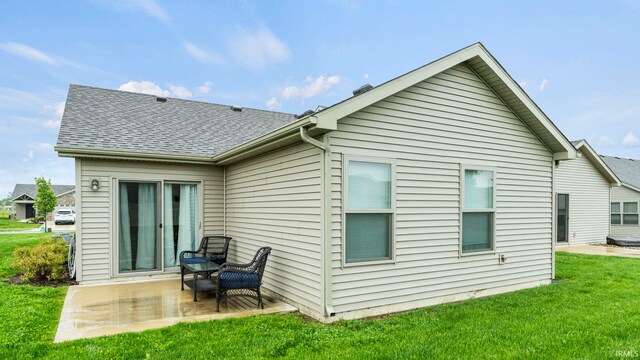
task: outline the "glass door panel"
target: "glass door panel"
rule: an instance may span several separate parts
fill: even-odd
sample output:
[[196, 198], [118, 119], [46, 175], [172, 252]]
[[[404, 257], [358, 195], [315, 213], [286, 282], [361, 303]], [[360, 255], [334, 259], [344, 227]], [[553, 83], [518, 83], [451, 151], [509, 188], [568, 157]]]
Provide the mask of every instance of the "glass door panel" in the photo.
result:
[[556, 229], [557, 233], [556, 238], [557, 242], [568, 242], [568, 221], [569, 199], [569, 194], [557, 194], [557, 224]]
[[119, 182], [119, 218], [118, 267], [120, 273], [159, 270], [160, 266], [159, 238], [159, 197], [157, 183], [133, 182]]
[[196, 184], [187, 184], [165, 183], [164, 188], [164, 209], [163, 213], [164, 229], [163, 233], [164, 245], [164, 267], [168, 268], [179, 266], [179, 256], [182, 251], [189, 250], [194, 250], [199, 246], [198, 225], [198, 188]]

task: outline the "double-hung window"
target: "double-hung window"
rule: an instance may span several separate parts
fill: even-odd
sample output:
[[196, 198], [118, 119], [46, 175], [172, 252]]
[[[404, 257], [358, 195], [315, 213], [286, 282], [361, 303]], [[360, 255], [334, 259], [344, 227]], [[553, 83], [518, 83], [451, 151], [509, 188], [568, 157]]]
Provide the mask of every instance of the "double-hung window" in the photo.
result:
[[395, 206], [394, 183], [395, 166], [393, 161], [376, 159], [349, 157], [345, 157], [345, 195], [345, 232], [344, 259], [346, 263], [351, 263], [392, 260], [393, 256], [394, 213]]
[[611, 224], [614, 225], [620, 225], [621, 223], [622, 218], [621, 211], [621, 207], [619, 202], [612, 202], [611, 205], [611, 216], [610, 214], [611, 220]]
[[638, 208], [638, 202], [623, 202], [623, 210], [622, 219], [623, 225], [639, 225]]
[[495, 170], [463, 166], [461, 171], [462, 181], [462, 185], [461, 248], [461, 253], [468, 253], [494, 250], [495, 214], [496, 209], [495, 204]]

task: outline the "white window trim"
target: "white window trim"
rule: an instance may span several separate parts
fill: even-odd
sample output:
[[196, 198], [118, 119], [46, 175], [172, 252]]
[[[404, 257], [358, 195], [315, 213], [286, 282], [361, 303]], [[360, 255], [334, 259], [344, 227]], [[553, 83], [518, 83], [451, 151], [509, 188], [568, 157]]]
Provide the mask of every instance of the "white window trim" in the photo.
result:
[[[394, 264], [396, 260], [396, 187], [396, 159], [349, 155], [342, 155], [342, 162], [342, 237], [341, 256], [342, 268], [386, 264]], [[351, 262], [347, 262], [346, 255], [346, 232], [347, 234], [346, 215], [349, 213], [386, 213], [391, 214], [390, 228], [390, 259]], [[355, 161], [387, 164], [391, 165], [391, 207], [389, 210], [369, 209], [350, 209], [348, 201], [348, 189], [349, 184], [348, 177], [348, 167], [349, 161]]]
[[[622, 201], [620, 202], [621, 220], [621, 225], [624, 226], [639, 226], [640, 224], [640, 207], [636, 201]], [[638, 215], [638, 220], [639, 220], [637, 224], [625, 224], [624, 221], [624, 215]], [[636, 205], [637, 212], [635, 213], [625, 213], [624, 210], [624, 204], [626, 203], [635, 203]]]
[[[163, 191], [165, 183], [180, 184], [193, 184], [197, 185], [198, 199], [198, 220], [199, 224], [198, 229], [198, 235], [196, 238], [196, 247], [199, 246], [199, 242], [204, 235], [204, 179], [196, 176], [192, 176], [174, 177], [165, 179], [151, 178], [127, 173], [124, 177], [110, 177], [108, 181], [112, 184], [111, 199], [112, 209], [110, 223], [110, 238], [112, 239], [110, 249], [110, 256], [111, 278], [129, 278], [138, 276], [155, 275], [179, 272], [179, 267], [164, 267], [164, 251], [160, 250], [160, 266], [158, 270], [122, 272], [119, 271], [119, 199], [119, 186], [120, 182], [135, 182], [154, 183], [158, 184], [160, 190], [159, 201], [159, 218], [164, 227], [163, 211], [164, 207], [164, 198]], [[163, 247], [163, 231], [159, 229], [160, 242]]]
[[[464, 257], [482, 255], [492, 255], [497, 253], [496, 248], [496, 231], [497, 193], [497, 168], [493, 167], [469, 164], [460, 164], [460, 195], [459, 218], [459, 257]], [[463, 226], [463, 214], [466, 212], [479, 212], [483, 213], [490, 212], [492, 213], [492, 224], [491, 245], [491, 249], [463, 252], [462, 238]], [[465, 211], [464, 206], [465, 178], [465, 170], [472, 170], [491, 171], [493, 174], [493, 194], [492, 208], [482, 209], [472, 209]]]

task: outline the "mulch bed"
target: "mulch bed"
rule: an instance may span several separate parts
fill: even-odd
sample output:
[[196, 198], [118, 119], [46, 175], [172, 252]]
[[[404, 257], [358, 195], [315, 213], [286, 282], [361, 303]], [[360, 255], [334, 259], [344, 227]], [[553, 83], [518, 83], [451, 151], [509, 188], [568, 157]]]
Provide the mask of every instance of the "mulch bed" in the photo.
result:
[[77, 281], [70, 279], [58, 280], [54, 280], [50, 281], [45, 279], [43, 280], [37, 280], [27, 281], [23, 280], [21, 275], [17, 275], [12, 277], [8, 279], [7, 283], [11, 285], [27, 285], [45, 287], [54, 287], [67, 286], [78, 285]]

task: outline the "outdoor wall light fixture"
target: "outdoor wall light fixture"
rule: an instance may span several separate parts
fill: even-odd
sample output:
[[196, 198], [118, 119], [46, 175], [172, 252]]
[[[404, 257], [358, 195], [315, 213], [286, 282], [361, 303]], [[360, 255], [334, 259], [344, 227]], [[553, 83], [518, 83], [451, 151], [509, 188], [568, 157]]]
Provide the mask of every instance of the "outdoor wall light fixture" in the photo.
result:
[[94, 178], [91, 182], [91, 188], [93, 191], [97, 191], [99, 188], [100, 187], [99, 180], [95, 179]]

